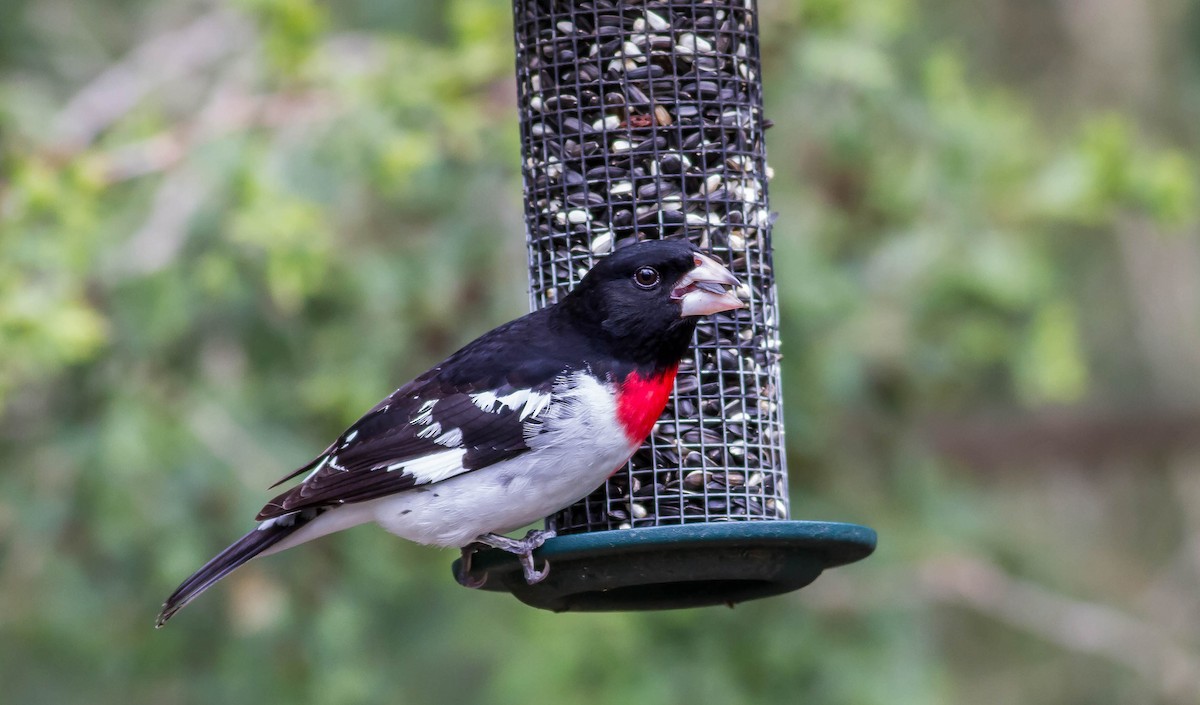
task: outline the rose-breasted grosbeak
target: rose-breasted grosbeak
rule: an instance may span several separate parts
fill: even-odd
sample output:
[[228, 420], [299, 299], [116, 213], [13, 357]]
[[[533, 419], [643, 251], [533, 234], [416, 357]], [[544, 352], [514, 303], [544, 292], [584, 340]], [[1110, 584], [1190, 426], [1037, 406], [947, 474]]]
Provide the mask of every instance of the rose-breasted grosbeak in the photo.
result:
[[586, 496], [631, 456], [648, 435], [666, 405], [680, 361], [691, 341], [697, 317], [743, 306], [726, 288], [739, 283], [726, 268], [683, 241], [649, 241], [626, 247], [597, 263], [562, 301], [491, 330], [390, 395], [353, 424], [316, 458], [275, 484], [309, 473], [298, 485], [269, 501], [256, 517], [260, 524], [193, 574], [167, 599], [157, 621], [158, 627], [199, 594], [254, 556], [270, 554], [336, 531], [373, 521], [396, 535], [424, 544], [462, 548], [466, 561], [479, 543], [518, 554], [531, 584], [547, 574], [535, 569], [531, 553], [553, 534], [536, 530], [521, 541], [500, 535], [554, 513]]

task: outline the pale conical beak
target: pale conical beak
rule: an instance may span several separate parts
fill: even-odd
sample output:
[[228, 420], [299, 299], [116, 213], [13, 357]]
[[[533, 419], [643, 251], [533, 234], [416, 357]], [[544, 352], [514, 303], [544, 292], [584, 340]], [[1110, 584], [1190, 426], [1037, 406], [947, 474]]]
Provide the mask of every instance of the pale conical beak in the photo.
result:
[[728, 269], [711, 257], [698, 253], [693, 253], [695, 268], [684, 274], [672, 290], [672, 298], [681, 302], [682, 317], [709, 315], [715, 313], [744, 307], [744, 303], [725, 287], [736, 287], [740, 282]]

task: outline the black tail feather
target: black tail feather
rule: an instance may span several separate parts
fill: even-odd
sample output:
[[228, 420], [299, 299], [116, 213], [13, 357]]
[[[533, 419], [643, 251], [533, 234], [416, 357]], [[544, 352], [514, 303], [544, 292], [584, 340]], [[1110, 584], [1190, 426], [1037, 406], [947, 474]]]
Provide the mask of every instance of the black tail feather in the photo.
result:
[[249, 532], [209, 561], [181, 584], [166, 600], [156, 621], [156, 627], [161, 627], [177, 612], [202, 593], [234, 570], [291, 534], [316, 516], [318, 512], [308, 511], [295, 514]]

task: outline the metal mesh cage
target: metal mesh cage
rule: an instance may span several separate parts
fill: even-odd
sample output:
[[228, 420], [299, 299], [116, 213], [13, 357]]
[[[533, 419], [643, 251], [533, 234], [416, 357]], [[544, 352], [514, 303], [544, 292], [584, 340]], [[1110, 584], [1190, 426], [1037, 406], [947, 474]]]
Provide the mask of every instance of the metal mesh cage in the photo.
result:
[[596, 259], [628, 243], [647, 238], [684, 237], [725, 261], [744, 284], [739, 293], [748, 308], [701, 319], [692, 358], [682, 361], [673, 398], [649, 440], [605, 486], [547, 521], [561, 534], [699, 522], [787, 519], [787, 486], [780, 404], [776, 296], [772, 265], [763, 118], [755, 0], [683, 0], [652, 2], [609, 0], [513, 0], [532, 305], [543, 306], [570, 291]]

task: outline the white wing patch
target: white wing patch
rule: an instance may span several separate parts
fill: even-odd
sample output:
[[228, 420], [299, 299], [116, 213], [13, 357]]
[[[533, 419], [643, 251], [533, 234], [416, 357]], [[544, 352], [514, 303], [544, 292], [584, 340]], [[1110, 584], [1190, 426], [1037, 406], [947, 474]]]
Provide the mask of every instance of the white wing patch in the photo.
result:
[[490, 391], [476, 393], [470, 395], [474, 404], [483, 411], [491, 413], [500, 411], [500, 407], [508, 406], [515, 409], [518, 404], [523, 404], [528, 397], [530, 390], [522, 389], [510, 393], [502, 397], [498, 397], [495, 393]]
[[462, 461], [467, 450], [457, 448], [386, 466], [387, 471], [402, 471], [413, 476], [417, 480], [417, 484], [423, 484], [434, 483], [462, 473], [464, 469]]
[[416, 434], [420, 438], [427, 439], [442, 433], [442, 428], [440, 423], [435, 421], [436, 422], [429, 423], [420, 431]]
[[456, 447], [461, 445], [463, 436], [460, 429], [454, 428], [433, 439], [433, 443], [448, 447]]
[[411, 421], [411, 425], [424, 425], [429, 424], [432, 420], [432, 411], [438, 400], [434, 399], [424, 402], [416, 414]]
[[531, 392], [530, 397], [526, 402], [518, 420], [523, 421], [527, 418], [536, 418], [545, 410], [552, 400], [552, 395], [548, 393]]
[[421, 431], [417, 433], [418, 437], [424, 439], [431, 439], [436, 444], [448, 447], [456, 447], [460, 445], [462, 441], [462, 433], [460, 429], [452, 428], [443, 432], [443, 428], [440, 422], [435, 421], [425, 426]]
[[470, 395], [474, 404], [483, 411], [491, 413], [497, 413], [506, 407], [515, 411], [520, 411], [519, 421], [523, 421], [527, 418], [534, 418], [546, 408], [552, 398], [550, 394], [526, 389], [520, 389], [503, 396], [498, 396], [493, 392], [481, 392]]

